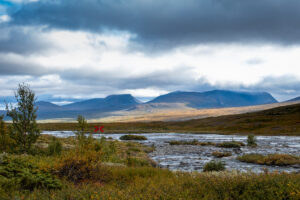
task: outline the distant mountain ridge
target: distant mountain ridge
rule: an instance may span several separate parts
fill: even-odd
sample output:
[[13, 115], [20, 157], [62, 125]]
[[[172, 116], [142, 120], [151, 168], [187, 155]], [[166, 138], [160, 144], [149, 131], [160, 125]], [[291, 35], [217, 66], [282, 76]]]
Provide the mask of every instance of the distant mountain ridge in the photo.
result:
[[256, 105], [265, 104], [277, 103], [277, 100], [268, 93], [264, 92], [256, 93], [240, 92], [221, 90], [212, 90], [214, 91], [200, 92], [186, 92], [178, 91], [159, 96], [152, 100], [145, 103], [140, 102], [130, 94], [112, 95], [102, 98], [95, 98], [60, 106], [46, 101], [40, 101], [36, 103], [38, 110], [38, 119], [55, 119], [66, 118], [75, 119], [79, 115], [83, 115], [88, 119], [92, 119], [116, 115], [115, 111], [120, 111], [124, 110], [129, 112], [133, 111], [145, 110], [151, 112], [153, 108], [154, 110], [177, 109], [186, 109], [190, 108], [194, 109], [217, 108], [235, 107]]
[[300, 96], [295, 98], [285, 101], [288, 102], [300, 101]]
[[256, 93], [242, 92], [238, 92], [222, 90], [212, 90], [214, 91], [200, 92], [183, 92], [179, 91], [170, 93], [165, 95], [162, 95], [148, 102], [151, 103], [185, 103], [189, 106], [195, 108], [217, 108], [232, 107], [247, 106], [264, 104], [277, 103], [277, 101], [271, 94], [264, 92]]

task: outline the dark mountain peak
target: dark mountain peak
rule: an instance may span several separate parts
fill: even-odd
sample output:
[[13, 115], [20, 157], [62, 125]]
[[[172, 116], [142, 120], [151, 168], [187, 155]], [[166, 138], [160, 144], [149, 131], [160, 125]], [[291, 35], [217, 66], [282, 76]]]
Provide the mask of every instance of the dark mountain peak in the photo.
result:
[[137, 100], [130, 94], [114, 94], [116, 95], [111, 95], [107, 96], [104, 100], [109, 103], [120, 104], [137, 104], [139, 103], [138, 100]]
[[196, 108], [210, 108], [231, 107], [246, 106], [264, 104], [274, 103], [278, 102], [268, 93], [264, 92], [257, 93], [241, 92], [225, 90], [211, 90], [213, 91], [199, 92], [178, 92], [162, 95], [148, 102], [151, 103], [186, 103], [188, 106]]

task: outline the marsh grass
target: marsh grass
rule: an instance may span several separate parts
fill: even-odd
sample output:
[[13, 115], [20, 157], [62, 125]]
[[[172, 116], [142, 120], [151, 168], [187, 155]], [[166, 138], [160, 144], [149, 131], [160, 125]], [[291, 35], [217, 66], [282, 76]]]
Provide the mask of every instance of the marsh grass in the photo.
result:
[[231, 148], [239, 148], [243, 146], [244, 146], [246, 145], [242, 142], [235, 141], [233, 140], [234, 141], [224, 142], [216, 144], [216, 147]]
[[225, 164], [221, 161], [213, 161], [215, 160], [211, 161], [205, 164], [203, 168], [203, 172], [221, 171], [224, 171], [225, 169]]
[[296, 164], [300, 165], [300, 156], [291, 155], [287, 154], [271, 154], [267, 155], [257, 154], [245, 154], [243, 155], [238, 157], [237, 159], [242, 162], [254, 163], [264, 165], [284, 166], [292, 165], [296, 165]]
[[120, 137], [120, 140], [146, 140], [148, 139], [144, 136], [138, 135], [124, 135]]

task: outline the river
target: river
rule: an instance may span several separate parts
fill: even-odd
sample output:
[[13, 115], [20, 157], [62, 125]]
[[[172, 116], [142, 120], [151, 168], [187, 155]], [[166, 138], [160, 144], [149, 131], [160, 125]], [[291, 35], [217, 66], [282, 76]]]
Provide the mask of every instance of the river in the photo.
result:
[[[192, 171], [202, 171], [204, 164], [212, 160], [220, 160], [224, 162], [227, 170], [251, 171], [256, 173], [261, 172], [266, 168], [270, 171], [276, 170], [289, 172], [296, 171], [300, 171], [300, 166], [287, 167], [269, 166], [245, 163], [236, 160], [237, 156], [247, 153], [257, 153], [261, 154], [282, 153], [287, 154], [300, 155], [300, 137], [294, 136], [256, 136], [258, 146], [255, 149], [247, 146], [240, 148], [240, 150], [235, 149], [221, 148], [213, 146], [202, 146], [180, 145], [169, 145], [168, 141], [174, 140], [179, 141], [189, 141], [194, 139], [199, 141], [219, 143], [225, 141], [232, 141], [230, 140], [240, 141], [246, 143], [247, 136], [233, 135], [206, 134], [172, 133], [152, 133], [142, 134], [137, 135], [147, 136], [147, 140], [143, 141], [136, 141], [146, 145], [155, 145], [156, 150], [148, 155], [148, 156], [158, 163], [160, 167], [167, 168], [171, 170]], [[47, 134], [59, 137], [65, 137], [74, 136], [73, 131], [45, 131], [41, 134]], [[233, 156], [220, 158], [215, 158], [210, 154], [214, 151], [230, 151]], [[118, 140], [124, 134], [92, 134], [96, 138], [104, 137]]]

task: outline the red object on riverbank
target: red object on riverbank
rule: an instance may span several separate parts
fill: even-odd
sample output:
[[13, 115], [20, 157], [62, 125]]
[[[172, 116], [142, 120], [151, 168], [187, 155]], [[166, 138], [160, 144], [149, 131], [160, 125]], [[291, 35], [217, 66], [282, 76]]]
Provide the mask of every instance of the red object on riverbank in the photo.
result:
[[105, 127], [103, 126], [95, 126], [95, 128], [94, 132], [97, 133], [99, 131], [101, 131], [103, 133], [104, 132], [103, 128]]

